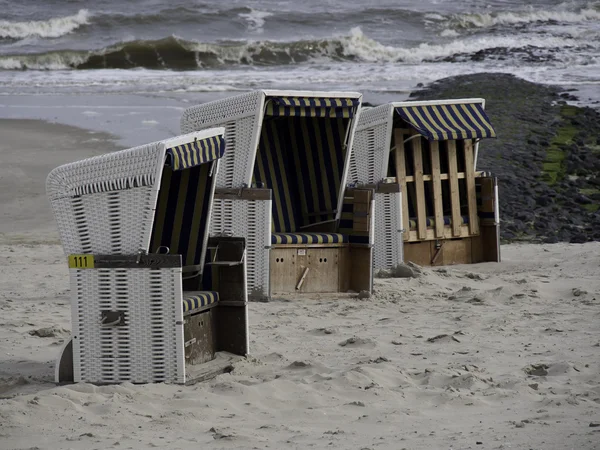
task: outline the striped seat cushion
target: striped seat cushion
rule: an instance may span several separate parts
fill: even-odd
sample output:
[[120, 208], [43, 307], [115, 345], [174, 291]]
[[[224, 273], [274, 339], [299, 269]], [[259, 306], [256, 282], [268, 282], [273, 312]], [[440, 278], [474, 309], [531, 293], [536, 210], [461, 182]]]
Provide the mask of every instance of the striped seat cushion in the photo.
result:
[[[426, 224], [427, 228], [435, 228], [435, 217], [427, 217], [427, 222]], [[409, 218], [410, 229], [415, 231], [418, 227], [416, 218]], [[444, 226], [452, 226], [452, 220], [451, 216], [444, 216]], [[469, 216], [461, 216], [461, 225], [465, 225], [469, 223]]]
[[348, 243], [348, 236], [336, 233], [272, 233], [272, 244], [325, 244]]
[[204, 291], [202, 292], [184, 292], [183, 303], [183, 311], [184, 315], [188, 315], [195, 311], [217, 303], [219, 300], [219, 293], [214, 291]]

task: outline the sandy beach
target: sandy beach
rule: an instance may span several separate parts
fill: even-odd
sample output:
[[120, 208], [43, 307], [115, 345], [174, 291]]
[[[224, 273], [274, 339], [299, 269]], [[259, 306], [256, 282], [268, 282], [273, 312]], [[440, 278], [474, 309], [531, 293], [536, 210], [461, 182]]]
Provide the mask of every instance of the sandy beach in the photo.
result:
[[200, 447], [220, 449], [283, 448], [410, 449], [597, 449], [600, 443], [600, 243], [572, 244], [515, 244], [502, 246], [503, 262], [423, 269], [417, 278], [375, 279], [375, 296], [361, 300], [354, 297], [281, 299], [250, 305], [251, 356], [235, 366], [234, 372], [194, 386], [142, 385], [95, 386], [84, 383], [57, 387], [53, 382], [55, 357], [71, 330], [68, 273], [44, 190], [45, 174], [57, 165], [118, 148], [110, 135], [36, 121], [0, 121], [0, 343], [0, 449], [195, 449]]

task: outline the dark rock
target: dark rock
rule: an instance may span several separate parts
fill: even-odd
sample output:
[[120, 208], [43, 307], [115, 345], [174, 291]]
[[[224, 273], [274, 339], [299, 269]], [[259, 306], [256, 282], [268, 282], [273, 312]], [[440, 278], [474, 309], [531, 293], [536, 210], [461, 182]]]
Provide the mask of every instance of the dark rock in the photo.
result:
[[551, 205], [553, 201], [551, 197], [550, 199], [550, 196], [543, 196], [536, 199], [537, 204], [541, 206], [547, 206]]
[[586, 235], [581, 234], [577, 234], [577, 235], [570, 237], [572, 238], [568, 241], [571, 243], [583, 243], [588, 242], [588, 239]]
[[[600, 219], [583, 206], [598, 202], [600, 197], [593, 193], [582, 194], [579, 190], [600, 188], [600, 154], [591, 146], [600, 144], [600, 112], [594, 109], [568, 106], [568, 115], [556, 101], [570, 99], [568, 93], [558, 87], [534, 84], [511, 75], [492, 73], [448, 77], [411, 94], [411, 98], [418, 100], [479, 97], [486, 98], [486, 109], [499, 138], [480, 141], [478, 169], [490, 171], [499, 178], [499, 186], [502, 240], [510, 240], [528, 235], [544, 242], [598, 240]], [[555, 181], [541, 176], [548, 150], [552, 146], [564, 152], [564, 161]], [[481, 60], [506, 57], [506, 48], [480, 50], [473, 58]], [[561, 129], [575, 127], [577, 131], [569, 143], [560, 143]], [[538, 58], [533, 48], [519, 49], [534, 62]], [[448, 59], [454, 61], [468, 60], [468, 55], [454, 55]], [[571, 176], [576, 175], [583, 177], [578, 179]]]

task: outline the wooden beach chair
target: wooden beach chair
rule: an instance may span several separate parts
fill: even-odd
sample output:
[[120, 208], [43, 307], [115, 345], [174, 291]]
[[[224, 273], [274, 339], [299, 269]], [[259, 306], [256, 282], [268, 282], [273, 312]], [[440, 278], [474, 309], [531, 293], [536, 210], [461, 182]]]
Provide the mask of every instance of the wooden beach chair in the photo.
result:
[[484, 98], [414, 102], [395, 102], [363, 110], [358, 123], [350, 167], [350, 179], [359, 185], [373, 183], [397, 192], [375, 195], [375, 231], [374, 266], [375, 270], [391, 268], [404, 261], [411, 261], [421, 265], [441, 265], [500, 260], [499, 239], [499, 217], [497, 179], [489, 173], [476, 170], [480, 139], [497, 137], [495, 131], [484, 109]]
[[260, 90], [188, 108], [182, 117], [181, 130], [186, 133], [214, 126], [225, 126], [228, 150], [218, 177], [214, 216], [211, 225], [211, 235], [233, 234], [245, 237], [248, 245], [248, 282], [250, 295], [257, 299], [269, 298], [271, 294], [290, 293], [326, 293], [371, 290], [372, 228], [373, 189], [369, 187], [346, 188], [347, 173], [353, 136], [362, 96], [358, 93], [344, 92], [267, 91]]
[[[68, 261], [71, 282], [72, 338], [63, 348], [56, 367], [56, 382], [121, 383], [191, 383], [209, 378], [230, 368], [233, 361], [248, 354], [247, 294], [245, 280], [245, 239], [233, 237], [208, 237], [208, 226], [212, 212], [215, 184], [220, 160], [225, 150], [224, 128], [215, 128], [79, 161], [56, 168], [47, 177], [47, 191]], [[214, 283], [225, 277], [228, 283]]]

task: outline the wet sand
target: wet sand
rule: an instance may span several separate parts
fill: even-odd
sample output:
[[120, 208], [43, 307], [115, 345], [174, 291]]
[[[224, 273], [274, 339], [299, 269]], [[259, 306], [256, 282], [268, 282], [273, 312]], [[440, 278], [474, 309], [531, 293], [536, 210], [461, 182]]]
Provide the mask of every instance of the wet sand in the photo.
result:
[[13, 242], [21, 240], [41, 242], [59, 242], [56, 228], [45, 192], [45, 184], [48, 173], [57, 166], [80, 159], [116, 150], [120, 148], [116, 143], [117, 138], [107, 133], [96, 132], [65, 125], [49, 123], [44, 121], [19, 119], [0, 119], [0, 242]]

